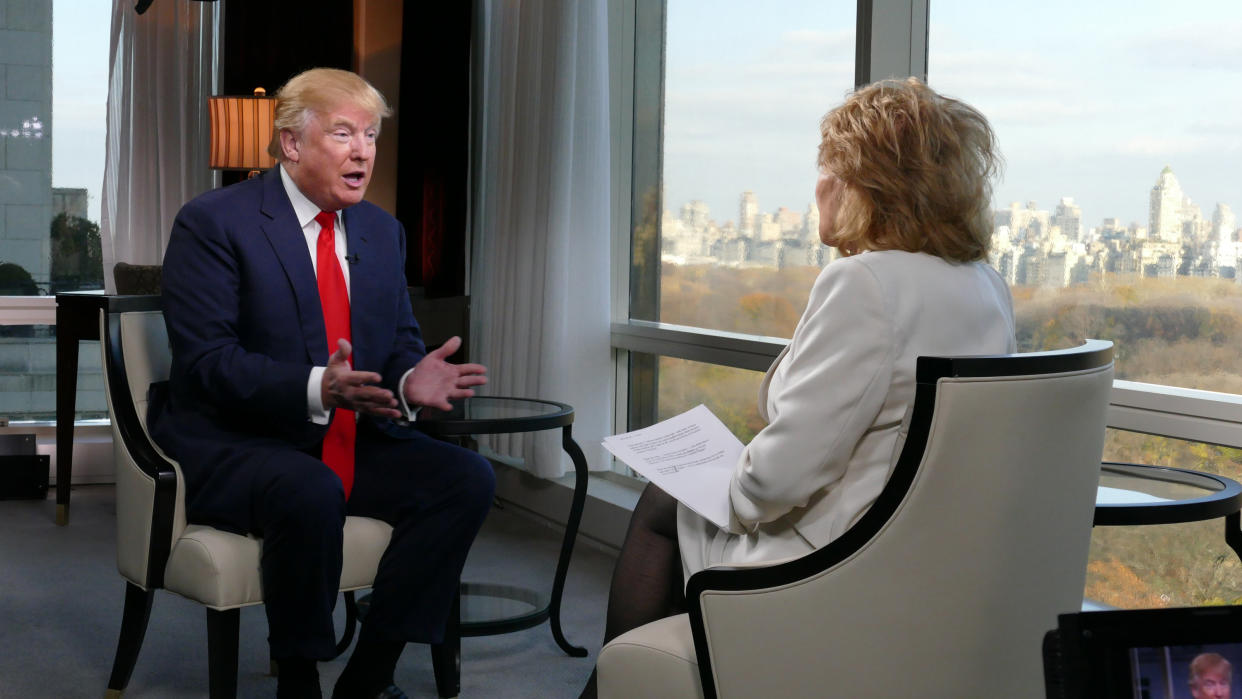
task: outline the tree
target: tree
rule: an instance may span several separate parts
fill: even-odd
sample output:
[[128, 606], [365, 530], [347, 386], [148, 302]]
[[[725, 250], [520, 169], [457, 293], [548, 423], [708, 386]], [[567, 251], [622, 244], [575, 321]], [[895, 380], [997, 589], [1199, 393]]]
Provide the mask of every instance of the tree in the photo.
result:
[[98, 224], [81, 217], [62, 212], [53, 218], [51, 224], [51, 291], [91, 288], [102, 288], [103, 284], [101, 238]]
[[19, 265], [14, 263], [0, 262], [0, 296], [25, 296], [38, 295], [39, 291], [37, 286], [29, 272]]

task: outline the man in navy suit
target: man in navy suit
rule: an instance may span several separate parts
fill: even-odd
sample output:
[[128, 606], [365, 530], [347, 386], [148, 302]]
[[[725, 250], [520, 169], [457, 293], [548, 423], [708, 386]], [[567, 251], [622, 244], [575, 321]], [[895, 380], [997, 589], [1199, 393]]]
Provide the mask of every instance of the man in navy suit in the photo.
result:
[[153, 399], [150, 423], [157, 443], [182, 465], [188, 520], [263, 538], [262, 577], [272, 656], [279, 662], [278, 697], [320, 697], [316, 661], [334, 656], [333, 612], [342, 569], [342, 530], [346, 514], [374, 517], [394, 525], [392, 540], [381, 561], [358, 644], [334, 690], [333, 698], [406, 696], [393, 685], [392, 674], [405, 642], [441, 642], [464, 559], [491, 503], [495, 479], [489, 464], [476, 454], [399, 427], [423, 406], [449, 408], [449, 399], [467, 397], [485, 380], [483, 366], [445, 361], [461, 344], [457, 337], [428, 354], [412, 314], [404, 273], [406, 238], [401, 224], [362, 198], [370, 179], [381, 119], [390, 113], [382, 96], [362, 78], [343, 70], [314, 69], [293, 77], [279, 93], [270, 151], [280, 166], [256, 178], [199, 196], [180, 209], [163, 264], [163, 302], [174, 357], [166, 401]]

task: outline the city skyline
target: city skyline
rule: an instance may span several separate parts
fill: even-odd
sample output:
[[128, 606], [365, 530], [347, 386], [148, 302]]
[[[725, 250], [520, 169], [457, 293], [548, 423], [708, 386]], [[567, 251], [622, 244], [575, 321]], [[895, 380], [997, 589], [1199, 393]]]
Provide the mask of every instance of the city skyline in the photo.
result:
[[[1170, 164], [1207, 216], [1216, 202], [1242, 202], [1242, 170], [1234, 166], [1242, 152], [1242, 133], [1235, 116], [1242, 113], [1242, 92], [1229, 88], [1242, 70], [1242, 45], [1230, 39], [1242, 30], [1242, 3], [1202, 0], [1189, 7], [1153, 1], [1085, 3], [1054, 0], [1021, 10], [1004, 3], [961, 0], [931, 6], [927, 75], [932, 88], [976, 106], [993, 123], [1007, 167], [994, 189], [994, 207], [1033, 200], [1051, 209], [1064, 196], [1074, 196], [1090, 221], [1111, 217], [1145, 223], [1148, 192], [1161, 168]], [[713, 212], [733, 211], [737, 194], [750, 188], [769, 212], [781, 206], [800, 211], [813, 196], [819, 118], [843, 99], [853, 84], [854, 5], [790, 0], [762, 13], [737, 0], [714, 3], [708, 12], [703, 3], [673, 0], [668, 5], [663, 183], [672, 209], [693, 198], [705, 199]]]
[[[809, 197], [801, 207], [782, 204], [775, 207], [767, 207], [754, 189], [745, 189], [733, 195], [735, 201], [723, 218], [719, 216], [709, 197], [698, 197], [679, 202], [672, 202], [666, 197], [663, 203], [663, 209], [666, 215], [678, 216], [682, 208], [697, 202], [706, 206], [706, 214], [714, 224], [722, 229], [731, 224], [734, 230], [741, 230], [739, 209], [742, 198], [749, 194], [754, 195], [752, 201], [756, 213], [773, 216], [783, 209], [802, 215], [815, 206], [814, 197]], [[1048, 204], [1035, 199], [1014, 199], [1002, 204], [993, 198], [991, 209], [995, 215], [1010, 210], [1015, 203], [1021, 208], [1049, 213], [1055, 210], [1058, 204], [1067, 199], [1080, 210], [1080, 218], [1084, 223], [1084, 233], [1105, 227], [1109, 220], [1116, 220], [1121, 227], [1130, 228], [1135, 226], [1145, 229], [1149, 228], [1150, 211], [1129, 219], [1119, 216], [1106, 214], [1095, 216], [1085, 213], [1089, 208], [1077, 197], [1071, 194], [1065, 194], [1056, 198], [1056, 202]], [[1152, 190], [1160, 181], [1166, 169], [1176, 176], [1179, 190], [1198, 210], [1201, 217], [1210, 222], [1215, 209], [1221, 204], [1231, 211], [1241, 210], [1226, 201], [1204, 202], [1194, 197], [1181, 182], [1181, 177], [1176, 168], [1166, 165], [1152, 179], [1152, 183], [1143, 193], [1143, 200], [1147, 204]], [[1096, 224], [1087, 223], [1094, 220]]]
[[[991, 248], [987, 259], [1010, 285], [1062, 288], [1116, 275], [1165, 278], [1212, 277], [1242, 281], [1238, 271], [1237, 217], [1227, 203], [1217, 203], [1208, 216], [1183, 190], [1173, 170], [1165, 166], [1148, 192], [1148, 220], [1124, 222], [1116, 217], [1104, 217], [1097, 226], [1085, 225], [1083, 212], [1072, 197], [1062, 197], [1054, 208], [1039, 208], [1036, 202], [1012, 202], [1008, 207], [992, 209]], [[752, 190], [739, 194], [736, 219], [715, 220], [708, 204], [697, 199], [680, 206], [675, 213], [666, 206], [662, 216], [661, 256], [666, 263], [781, 268], [800, 266], [823, 266], [839, 256], [838, 250], [824, 246], [818, 238], [818, 208], [809, 204], [804, 215], [781, 206], [776, 212], [764, 211]]]

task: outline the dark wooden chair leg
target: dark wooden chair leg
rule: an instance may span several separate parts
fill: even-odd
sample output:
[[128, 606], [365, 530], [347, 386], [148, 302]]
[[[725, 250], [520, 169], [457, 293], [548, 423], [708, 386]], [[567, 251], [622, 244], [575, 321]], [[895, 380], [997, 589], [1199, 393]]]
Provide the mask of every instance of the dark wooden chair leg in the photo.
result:
[[113, 667], [108, 686], [107, 696], [120, 696], [129, 683], [137, 658], [145, 637], [155, 590], [144, 590], [135, 584], [127, 582], [122, 624]]
[[342, 637], [338, 643], [335, 650], [336, 655], [333, 657], [338, 657], [348, 649], [354, 637], [359, 616], [359, 611], [354, 591], [348, 591], [343, 593], [344, 597], [346, 615], [345, 626]]
[[440, 644], [432, 644], [431, 649], [434, 676], [439, 697], [457, 697], [460, 693], [460, 649], [461, 641], [460, 618], [460, 595], [456, 595], [446, 625], [444, 641]]
[[240, 618], [240, 609], [220, 610], [207, 609], [209, 680], [209, 695], [211, 699], [235, 699], [237, 692], [238, 651]]

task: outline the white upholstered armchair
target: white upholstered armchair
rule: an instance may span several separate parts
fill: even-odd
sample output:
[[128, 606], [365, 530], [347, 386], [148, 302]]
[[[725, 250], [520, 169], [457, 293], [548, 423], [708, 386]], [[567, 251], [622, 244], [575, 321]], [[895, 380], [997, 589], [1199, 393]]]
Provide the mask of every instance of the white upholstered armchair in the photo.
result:
[[1059, 614], [1080, 609], [1112, 375], [1112, 343], [1090, 340], [1077, 349], [989, 357], [919, 358], [915, 401], [908, 415], [905, 444], [877, 501], [847, 532], [824, 548], [786, 563], [743, 569], [712, 568], [692, 576], [686, 589], [689, 613], [651, 623], [620, 636], [605, 646], [598, 660], [600, 697], [1044, 697], [1041, 640]]
[[[116, 462], [117, 555], [119, 572], [127, 580], [124, 616], [107, 696], [119, 697], [129, 683], [145, 633], [156, 589], [163, 588], [206, 606], [210, 697], [233, 697], [236, 693], [240, 607], [263, 603], [260, 575], [261, 540], [187, 522], [184, 505], [184, 485], [178, 465], [162, 453], [150, 438], [146, 426], [149, 385], [168, 378], [172, 355], [161, 311], [131, 311], [103, 314], [101, 331], [104, 371]], [[341, 590], [346, 593], [348, 621], [338, 654], [352, 641], [355, 608], [352, 591], [370, 587], [391, 534], [391, 526], [377, 519], [349, 516], [345, 524]], [[451, 624], [445, 645], [432, 647], [438, 689], [442, 696], [456, 696], [459, 682], [455, 624]]]

